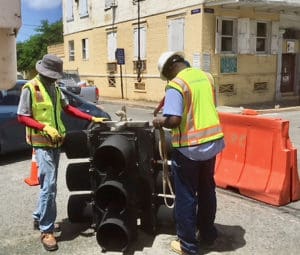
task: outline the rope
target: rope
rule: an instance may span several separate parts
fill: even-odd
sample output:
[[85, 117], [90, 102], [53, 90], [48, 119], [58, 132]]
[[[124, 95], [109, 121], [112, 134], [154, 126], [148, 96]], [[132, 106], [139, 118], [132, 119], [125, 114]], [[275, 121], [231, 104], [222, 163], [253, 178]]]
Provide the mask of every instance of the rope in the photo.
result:
[[[164, 197], [164, 201], [165, 205], [169, 208], [173, 208], [174, 206], [175, 195], [173, 191], [173, 190], [169, 176], [169, 171], [167, 155], [166, 142], [165, 138], [165, 134], [163, 128], [159, 128], [160, 136], [160, 155], [162, 159], [163, 171], [162, 179], [163, 185], [163, 195], [159, 195]], [[172, 199], [174, 199], [173, 200], [172, 204], [168, 204], [167, 198]], [[171, 194], [166, 194], [167, 192], [167, 186]]]

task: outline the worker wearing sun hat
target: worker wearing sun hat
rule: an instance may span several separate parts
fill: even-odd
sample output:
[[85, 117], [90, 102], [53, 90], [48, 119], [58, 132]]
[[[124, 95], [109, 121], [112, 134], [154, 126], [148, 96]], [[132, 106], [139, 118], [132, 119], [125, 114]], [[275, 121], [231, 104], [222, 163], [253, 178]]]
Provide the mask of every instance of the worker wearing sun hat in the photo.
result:
[[98, 118], [82, 112], [69, 104], [61, 90], [55, 83], [57, 79], [62, 78], [63, 68], [63, 61], [57, 56], [50, 54], [45, 54], [43, 58], [36, 63], [36, 69], [38, 73], [35, 77], [24, 85], [22, 91], [18, 108], [18, 120], [26, 126], [26, 141], [34, 148], [39, 171], [40, 192], [37, 207], [33, 214], [34, 224], [34, 228], [41, 230], [41, 241], [44, 247], [48, 251], [58, 250], [58, 246], [54, 235], [53, 234], [57, 212], [56, 206], [57, 182], [57, 175], [60, 153], [60, 149], [63, 143], [66, 131], [62, 118], [62, 111], [76, 117], [95, 122], [102, 122], [104, 118]]
[[176, 230], [179, 241], [176, 240], [171, 242], [171, 249], [179, 254], [197, 254], [199, 247], [195, 232], [199, 231], [200, 238], [201, 243], [213, 243], [217, 237], [217, 231], [214, 225], [216, 210], [216, 200], [214, 176], [214, 169], [216, 156], [224, 147], [223, 133], [221, 129], [219, 118], [215, 107], [213, 90], [212, 77], [201, 70], [195, 68], [189, 67], [182, 52], [169, 51], [162, 53], [158, 61], [158, 70], [162, 79], [168, 81], [166, 88], [166, 92], [163, 113], [163, 117], [154, 117], [153, 122], [154, 127], [159, 128], [165, 127], [172, 129], [172, 144], [173, 148], [171, 169], [175, 188], [175, 208], [174, 212], [176, 224]]

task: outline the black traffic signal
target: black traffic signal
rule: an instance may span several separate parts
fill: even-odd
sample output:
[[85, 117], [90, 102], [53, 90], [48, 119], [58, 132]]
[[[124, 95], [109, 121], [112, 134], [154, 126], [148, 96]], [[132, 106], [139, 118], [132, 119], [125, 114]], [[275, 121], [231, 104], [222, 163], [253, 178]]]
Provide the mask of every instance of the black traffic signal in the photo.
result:
[[[87, 158], [86, 162], [72, 163], [68, 165], [66, 174], [67, 186], [71, 192], [77, 191], [77, 193], [70, 196], [68, 204], [68, 215], [71, 222], [89, 222], [95, 230], [97, 242], [104, 251], [125, 251], [137, 235], [137, 229], [139, 228], [149, 233], [156, 233], [156, 216], [158, 208], [163, 202], [161, 197], [162, 167], [159, 150], [159, 135], [157, 131], [150, 127], [148, 122], [123, 121], [125, 122], [109, 122], [95, 126], [89, 130], [71, 133], [67, 135], [64, 147], [68, 158]], [[78, 191], [86, 191], [84, 194], [78, 194]]]

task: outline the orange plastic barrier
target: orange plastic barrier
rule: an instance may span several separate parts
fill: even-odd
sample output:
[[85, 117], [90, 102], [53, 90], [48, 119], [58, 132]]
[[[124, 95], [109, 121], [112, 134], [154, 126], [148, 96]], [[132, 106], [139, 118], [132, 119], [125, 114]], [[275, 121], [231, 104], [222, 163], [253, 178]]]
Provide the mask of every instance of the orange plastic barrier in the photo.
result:
[[300, 199], [300, 185], [297, 167], [297, 149], [293, 147], [289, 137], [289, 121], [280, 119], [275, 119], [264, 117], [260, 115], [247, 115], [241, 114], [219, 113], [221, 122], [225, 137], [226, 148], [217, 157], [215, 176], [215, 180], [218, 187], [227, 188], [237, 188], [241, 194], [264, 202], [270, 204], [280, 206]]
[[32, 157], [31, 168], [30, 177], [24, 179], [24, 182], [31, 186], [34, 186], [39, 185], [38, 172], [38, 164], [37, 164], [35, 151], [33, 148], [32, 153]]

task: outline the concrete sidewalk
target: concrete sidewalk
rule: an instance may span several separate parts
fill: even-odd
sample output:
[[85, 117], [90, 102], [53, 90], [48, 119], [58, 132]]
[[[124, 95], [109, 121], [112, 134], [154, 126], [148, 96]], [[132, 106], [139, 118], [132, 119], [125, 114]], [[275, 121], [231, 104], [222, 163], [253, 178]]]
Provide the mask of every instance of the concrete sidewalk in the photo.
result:
[[[238, 106], [217, 106], [218, 111], [223, 112], [241, 113], [245, 109], [253, 109], [257, 111], [257, 112], [261, 114], [278, 112], [291, 111], [300, 111], [300, 103], [297, 99], [292, 101], [286, 102], [280, 104], [276, 104], [273, 102], [262, 103], [256, 104], [249, 104]], [[158, 106], [159, 102], [155, 101], [139, 100], [134, 100], [124, 99], [109, 97], [103, 97], [103, 95], [100, 99], [100, 104], [103, 103], [122, 104], [129, 107], [139, 107], [143, 108], [154, 109]]]

